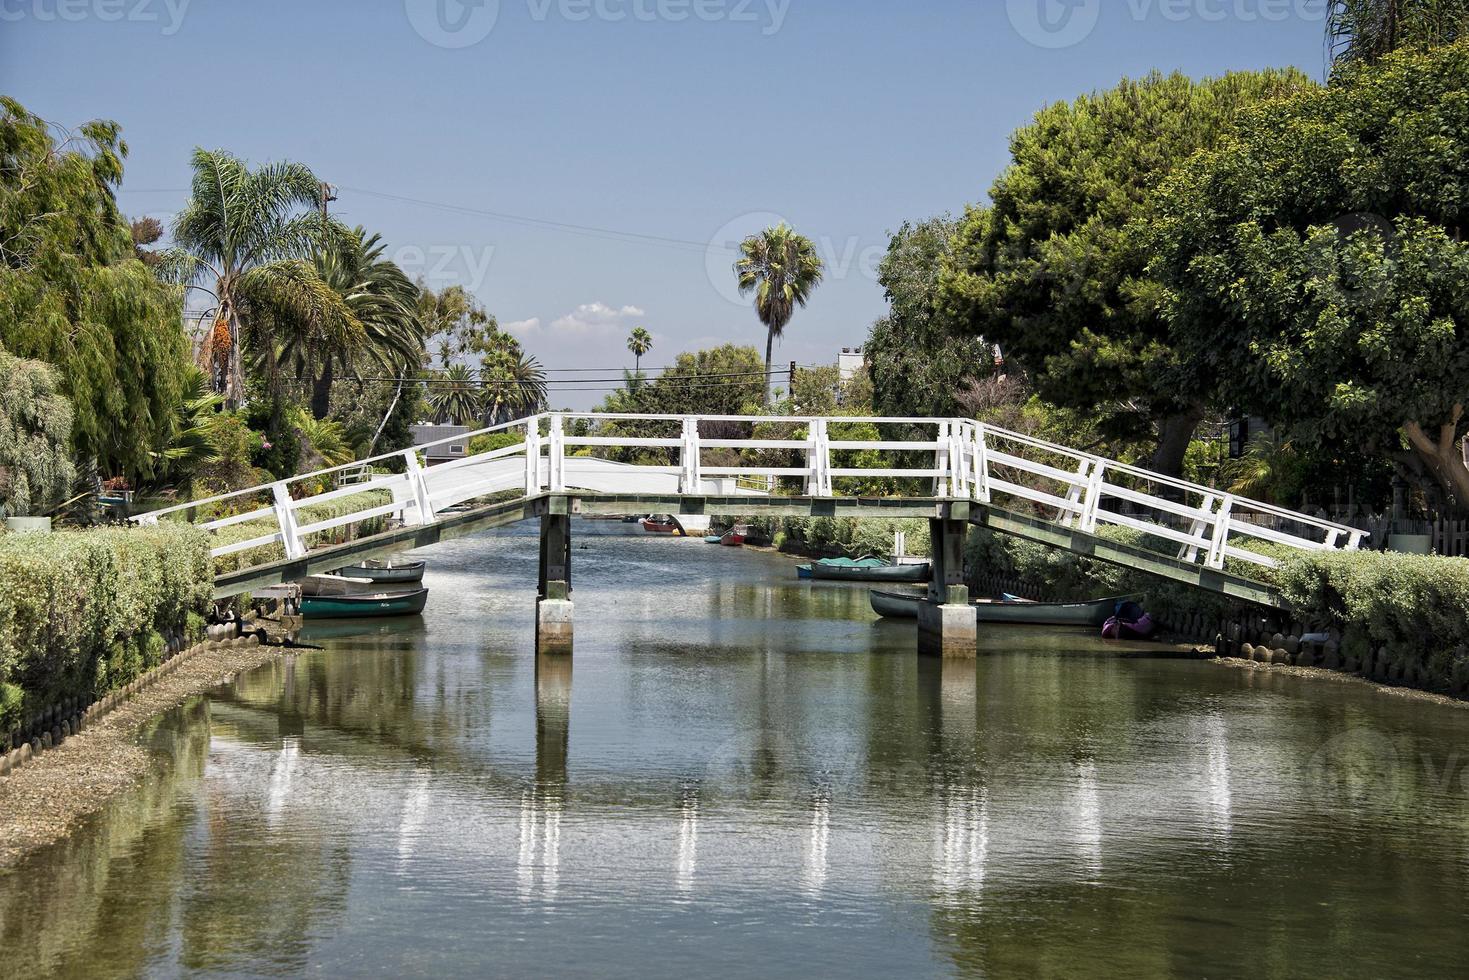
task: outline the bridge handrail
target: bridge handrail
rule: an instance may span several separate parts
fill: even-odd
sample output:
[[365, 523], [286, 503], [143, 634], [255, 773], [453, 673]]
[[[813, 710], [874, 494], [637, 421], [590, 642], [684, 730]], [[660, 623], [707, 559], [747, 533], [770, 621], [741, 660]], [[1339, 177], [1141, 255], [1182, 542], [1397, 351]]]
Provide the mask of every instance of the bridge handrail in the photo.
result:
[[[608, 474], [582, 469], [568, 483], [569, 448], [649, 448], [674, 450], [678, 465], [632, 465], [627, 470], [664, 479], [674, 474], [680, 495], [708, 495], [706, 480], [748, 476], [805, 479], [805, 497], [836, 497], [832, 481], [849, 478], [931, 479], [933, 498], [972, 499], [988, 504], [996, 494], [1017, 498], [1052, 515], [1055, 523], [1094, 533], [1100, 523], [1132, 528], [1181, 545], [1180, 558], [1220, 567], [1231, 557], [1273, 566], [1275, 560], [1234, 546], [1232, 538], [1252, 538], [1304, 551], [1358, 547], [1364, 533], [1356, 529], [974, 420], [957, 418], [900, 418], [869, 416], [766, 416], [545, 412], [354, 462], [165, 508], [133, 519], [145, 524], [187, 510], [270, 492], [274, 502], [201, 524], [210, 531], [275, 518], [272, 534], [215, 548], [219, 555], [278, 540], [292, 559], [306, 552], [305, 536], [381, 516], [421, 524], [434, 523], [445, 507], [495, 491], [522, 486], [526, 495], [591, 489]], [[523, 429], [521, 442], [425, 468], [418, 455], [423, 449]], [[795, 424], [809, 429], [802, 438], [738, 439], [700, 437], [700, 422], [737, 422], [752, 425]], [[405, 470], [295, 499], [290, 491], [301, 483], [395, 459], [404, 460]], [[846, 423], [935, 428], [934, 439], [831, 439], [830, 427]], [[567, 421], [678, 423], [683, 431], [677, 436], [616, 435], [605, 428], [578, 435], [567, 431]], [[297, 515], [303, 507], [391, 489], [393, 500], [299, 525]], [[739, 461], [741, 465], [703, 466], [705, 449], [768, 450], [804, 454], [804, 467], [777, 459]], [[865, 451], [910, 454], [872, 467], [837, 465], [837, 451]], [[1107, 497], [1138, 509], [1125, 513], [1102, 509]], [[1241, 518], [1263, 516], [1289, 529], [1248, 524]], [[1177, 492], [1173, 500], [1150, 491], [1158, 486]], [[524, 465], [488, 467], [522, 456]], [[1147, 488], [1115, 482], [1120, 478], [1145, 484]]]

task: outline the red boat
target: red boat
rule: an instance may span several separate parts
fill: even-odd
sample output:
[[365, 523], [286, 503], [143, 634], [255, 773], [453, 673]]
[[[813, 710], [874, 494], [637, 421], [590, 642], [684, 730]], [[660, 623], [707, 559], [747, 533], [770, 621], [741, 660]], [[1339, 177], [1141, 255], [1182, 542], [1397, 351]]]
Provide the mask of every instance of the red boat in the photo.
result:
[[744, 526], [737, 526], [727, 532], [721, 537], [720, 542], [723, 546], [736, 547], [744, 545], [746, 541], [746, 537], [748, 533], [748, 527]]
[[671, 518], [647, 517], [638, 521], [644, 530], [651, 533], [670, 534], [680, 533], [682, 529], [678, 523]]

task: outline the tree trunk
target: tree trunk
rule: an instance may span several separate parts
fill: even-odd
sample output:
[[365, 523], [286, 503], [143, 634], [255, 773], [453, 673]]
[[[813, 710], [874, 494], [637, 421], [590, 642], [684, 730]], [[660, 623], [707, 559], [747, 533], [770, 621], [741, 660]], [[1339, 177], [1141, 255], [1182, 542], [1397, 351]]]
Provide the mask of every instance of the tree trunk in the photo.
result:
[[313, 380], [312, 393], [310, 406], [314, 418], [318, 420], [326, 419], [330, 410], [330, 399], [332, 386], [334, 379], [334, 366], [335, 356], [327, 355], [321, 376]]
[[1433, 476], [1450, 507], [1460, 513], [1469, 511], [1469, 469], [1463, 452], [1457, 445], [1458, 427], [1465, 411], [1462, 405], [1456, 405], [1449, 421], [1441, 426], [1436, 439], [1429, 436], [1418, 422], [1410, 421], [1404, 424], [1403, 431], [1415, 455]]
[[768, 328], [767, 337], [767, 344], [765, 362], [765, 373], [763, 379], [764, 392], [763, 399], [763, 404], [768, 407], [770, 402], [771, 371], [773, 355], [774, 328]]
[[1158, 424], [1159, 438], [1150, 466], [1153, 471], [1172, 477], [1182, 477], [1186, 453], [1198, 426], [1204, 417], [1206, 411], [1202, 405], [1191, 405], [1183, 412], [1161, 419]]

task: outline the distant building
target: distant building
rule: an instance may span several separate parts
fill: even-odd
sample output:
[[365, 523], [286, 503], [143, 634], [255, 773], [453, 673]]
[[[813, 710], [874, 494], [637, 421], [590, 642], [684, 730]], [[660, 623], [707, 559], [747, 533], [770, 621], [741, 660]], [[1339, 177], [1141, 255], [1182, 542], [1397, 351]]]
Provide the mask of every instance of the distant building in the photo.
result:
[[[410, 426], [414, 446], [424, 446], [429, 443], [439, 443], [425, 449], [425, 457], [429, 466], [462, 458], [468, 454], [468, 435], [475, 430], [465, 426], [451, 425], [429, 425], [422, 424]], [[451, 440], [444, 443], [440, 440]]]
[[861, 347], [855, 348], [843, 348], [838, 358], [839, 378], [841, 382], [849, 382], [864, 366], [864, 356]]

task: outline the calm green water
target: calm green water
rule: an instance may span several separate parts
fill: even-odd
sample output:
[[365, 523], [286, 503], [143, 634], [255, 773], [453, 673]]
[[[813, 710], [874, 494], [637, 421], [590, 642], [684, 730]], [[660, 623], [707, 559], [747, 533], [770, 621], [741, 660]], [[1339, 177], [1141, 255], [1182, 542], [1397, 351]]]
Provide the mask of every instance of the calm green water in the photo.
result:
[[915, 656], [911, 625], [873, 623], [861, 588], [798, 582], [786, 559], [644, 536], [621, 525], [578, 523], [575, 661], [537, 662], [533, 652], [534, 536], [529, 528], [430, 551], [432, 599], [423, 621], [313, 630], [326, 649], [292, 656], [170, 716], [148, 737], [161, 755], [155, 775], [80, 834], [0, 879], [0, 972], [7, 976], [763, 976], [1462, 976], [1469, 948], [1469, 712], [1401, 701], [1356, 685], [1268, 676], [1195, 662], [1112, 658], [1087, 636], [993, 633], [978, 664], [941, 664]]

